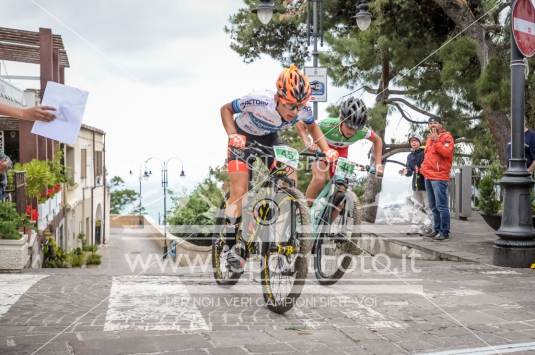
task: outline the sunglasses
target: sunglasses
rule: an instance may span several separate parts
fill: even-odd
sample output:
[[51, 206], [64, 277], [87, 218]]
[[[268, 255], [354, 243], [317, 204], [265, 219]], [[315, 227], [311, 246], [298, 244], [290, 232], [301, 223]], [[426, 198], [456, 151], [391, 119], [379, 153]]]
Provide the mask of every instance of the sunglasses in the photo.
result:
[[283, 105], [285, 109], [292, 111], [301, 109], [303, 106], [304, 108], [304, 104], [299, 104], [301, 105], [295, 104], [289, 104], [281, 103], [282, 107]]

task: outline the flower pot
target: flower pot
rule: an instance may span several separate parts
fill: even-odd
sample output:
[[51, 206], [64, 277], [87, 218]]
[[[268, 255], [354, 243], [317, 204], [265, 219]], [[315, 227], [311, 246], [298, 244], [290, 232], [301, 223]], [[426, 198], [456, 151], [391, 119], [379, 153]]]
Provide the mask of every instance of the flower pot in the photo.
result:
[[28, 253], [28, 236], [21, 233], [22, 236], [21, 239], [16, 240], [12, 240], [0, 239], [0, 270], [7, 270], [12, 271], [23, 270], [28, 261], [29, 256]]
[[501, 214], [481, 214], [481, 215], [485, 221], [493, 230], [497, 230], [500, 228], [501, 224], [501, 218], [502, 218]]
[[[485, 221], [492, 229], [497, 230], [500, 228], [501, 224], [502, 215], [500, 214], [481, 214], [481, 215]], [[535, 216], [532, 216], [532, 223], [535, 229]]]

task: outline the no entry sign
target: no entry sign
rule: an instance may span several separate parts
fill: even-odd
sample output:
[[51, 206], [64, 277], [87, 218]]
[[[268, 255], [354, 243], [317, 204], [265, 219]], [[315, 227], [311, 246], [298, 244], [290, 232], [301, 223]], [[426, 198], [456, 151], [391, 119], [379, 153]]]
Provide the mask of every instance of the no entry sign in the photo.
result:
[[534, 4], [535, 0], [516, 0], [513, 6], [513, 19], [512, 23], [513, 31], [513, 35], [518, 48], [523, 55], [527, 57], [532, 57], [535, 53], [535, 8]]

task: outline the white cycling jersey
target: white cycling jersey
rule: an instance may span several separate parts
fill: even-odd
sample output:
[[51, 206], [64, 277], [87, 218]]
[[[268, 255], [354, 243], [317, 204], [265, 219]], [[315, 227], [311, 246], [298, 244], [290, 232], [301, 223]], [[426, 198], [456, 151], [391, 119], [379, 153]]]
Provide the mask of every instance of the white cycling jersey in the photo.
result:
[[312, 109], [306, 105], [302, 108], [300, 108], [295, 119], [291, 121], [285, 121], [276, 110], [277, 103], [275, 99], [275, 93], [268, 91], [263, 92], [253, 93], [232, 101], [232, 108], [235, 113], [239, 114], [235, 120], [236, 125], [245, 132], [252, 135], [261, 136], [276, 132], [283, 129], [288, 128], [294, 125], [300, 120], [308, 124], [314, 123], [314, 119]]

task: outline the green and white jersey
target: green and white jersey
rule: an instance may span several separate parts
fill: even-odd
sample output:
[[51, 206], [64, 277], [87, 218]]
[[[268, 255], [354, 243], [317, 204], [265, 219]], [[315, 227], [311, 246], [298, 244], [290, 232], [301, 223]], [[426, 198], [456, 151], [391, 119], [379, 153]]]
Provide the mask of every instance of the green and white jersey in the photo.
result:
[[365, 128], [357, 131], [356, 134], [349, 138], [344, 137], [341, 133], [339, 127], [340, 122], [339, 118], [331, 118], [333, 117], [320, 121], [318, 124], [326, 139], [328, 144], [335, 147], [346, 147], [360, 140], [365, 139], [369, 139], [375, 136], [375, 132], [371, 129]]

